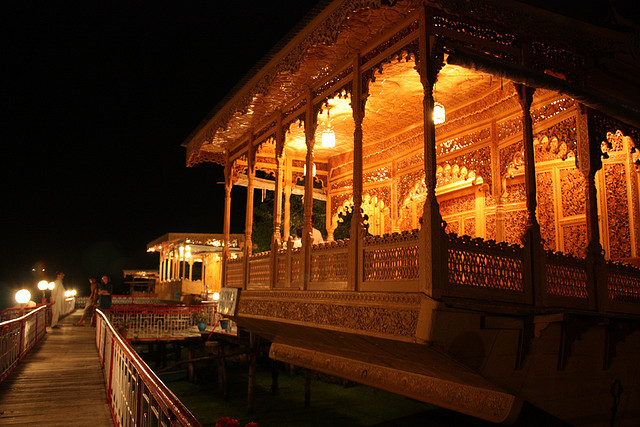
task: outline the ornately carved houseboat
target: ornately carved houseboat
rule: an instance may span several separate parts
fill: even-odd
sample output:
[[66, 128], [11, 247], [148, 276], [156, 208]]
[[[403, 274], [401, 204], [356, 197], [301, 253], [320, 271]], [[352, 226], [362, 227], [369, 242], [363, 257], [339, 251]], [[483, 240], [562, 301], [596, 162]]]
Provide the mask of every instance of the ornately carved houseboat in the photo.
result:
[[[524, 401], [575, 425], [609, 425], [613, 413], [619, 425], [636, 425], [640, 417], [640, 272], [640, 210], [636, 144], [640, 139], [639, 32], [593, 25], [516, 2], [443, 0], [433, 1], [338, 0], [323, 4], [216, 109], [186, 141], [188, 165], [210, 160], [225, 166], [225, 242], [229, 242], [232, 187], [239, 173], [247, 170], [247, 205], [244, 256], [224, 260], [224, 297], [236, 322], [272, 340], [272, 358], [336, 375], [496, 422], [515, 419]], [[273, 175], [276, 196], [271, 252], [252, 253], [252, 202], [256, 169]], [[298, 179], [305, 181], [305, 224], [302, 248], [282, 247], [289, 238], [288, 199]], [[326, 194], [327, 243], [312, 244], [311, 204], [314, 182], [320, 182]], [[353, 208], [349, 240], [332, 239], [341, 213]]]

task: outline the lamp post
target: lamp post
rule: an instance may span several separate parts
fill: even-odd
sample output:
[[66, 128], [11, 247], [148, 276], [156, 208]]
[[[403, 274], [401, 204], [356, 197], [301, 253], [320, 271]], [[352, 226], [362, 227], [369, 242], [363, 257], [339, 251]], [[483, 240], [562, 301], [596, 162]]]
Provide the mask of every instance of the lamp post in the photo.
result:
[[19, 304], [21, 309], [21, 315], [25, 314], [24, 313], [24, 309], [26, 305], [30, 300], [31, 298], [31, 294], [28, 290], [24, 289], [20, 289], [22, 290], [17, 291], [15, 295], [15, 299], [18, 304]]
[[45, 280], [43, 280], [37, 283], [37, 285], [38, 289], [42, 291], [42, 303], [46, 303], [45, 291], [48, 289], [49, 283]]

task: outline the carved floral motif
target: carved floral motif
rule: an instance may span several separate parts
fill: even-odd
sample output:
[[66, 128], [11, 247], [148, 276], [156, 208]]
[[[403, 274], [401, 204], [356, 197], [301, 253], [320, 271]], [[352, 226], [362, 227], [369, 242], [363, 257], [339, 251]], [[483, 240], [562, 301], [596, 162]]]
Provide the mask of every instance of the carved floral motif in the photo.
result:
[[537, 214], [537, 218], [540, 225], [541, 236], [544, 242], [544, 248], [550, 250], [557, 250], [556, 240], [555, 217], [555, 210], [553, 182], [551, 171], [536, 173], [536, 192], [538, 201]]
[[625, 172], [625, 168], [623, 164], [605, 164], [604, 167], [606, 187], [605, 193], [607, 208], [607, 215], [609, 230], [609, 237], [610, 257], [614, 259], [617, 258], [625, 258], [631, 256], [631, 240], [629, 224], [629, 213], [627, 209], [627, 181]]
[[560, 169], [560, 175], [562, 210], [563, 217], [567, 217], [577, 215], [584, 215], [586, 210], [586, 181], [583, 174], [577, 169]]

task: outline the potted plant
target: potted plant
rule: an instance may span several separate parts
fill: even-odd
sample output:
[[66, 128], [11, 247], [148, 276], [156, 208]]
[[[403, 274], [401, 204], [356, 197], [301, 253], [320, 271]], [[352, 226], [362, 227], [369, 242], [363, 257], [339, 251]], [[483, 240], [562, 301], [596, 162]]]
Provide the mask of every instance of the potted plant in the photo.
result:
[[208, 320], [208, 314], [203, 311], [199, 311], [194, 313], [194, 318], [197, 325], [198, 329], [200, 332], [204, 332], [206, 328]]

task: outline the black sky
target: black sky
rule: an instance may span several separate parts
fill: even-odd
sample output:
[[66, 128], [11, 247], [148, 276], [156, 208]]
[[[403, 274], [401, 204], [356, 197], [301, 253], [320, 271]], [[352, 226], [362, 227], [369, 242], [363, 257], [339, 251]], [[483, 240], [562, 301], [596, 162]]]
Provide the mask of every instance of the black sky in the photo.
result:
[[[2, 37], [2, 233], [0, 283], [6, 290], [20, 286], [33, 286], [32, 267], [41, 261], [51, 275], [57, 268], [67, 271], [67, 283], [83, 283], [89, 274], [116, 273], [120, 268], [157, 267], [157, 255], [145, 253], [146, 243], [167, 232], [220, 232], [222, 207], [221, 168], [211, 164], [185, 168], [185, 150], [179, 145], [230, 88], [312, 7], [315, 1], [277, 1], [225, 2], [209, 1], [165, 2], [158, 1], [2, 2], [0, 13]], [[236, 215], [236, 231], [242, 231], [243, 215]]]

